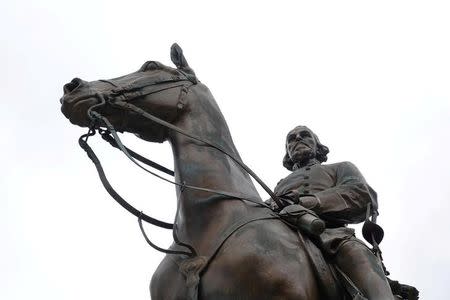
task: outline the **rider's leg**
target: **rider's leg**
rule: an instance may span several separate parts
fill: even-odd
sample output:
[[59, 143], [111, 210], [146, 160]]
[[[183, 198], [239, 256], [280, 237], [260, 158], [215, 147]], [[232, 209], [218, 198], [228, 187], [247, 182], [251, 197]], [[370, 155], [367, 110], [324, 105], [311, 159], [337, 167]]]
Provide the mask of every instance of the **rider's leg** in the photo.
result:
[[343, 244], [336, 255], [335, 261], [338, 266], [353, 282], [369, 300], [386, 300], [395, 299], [392, 294], [391, 290], [383, 271], [374, 254], [365, 246], [359, 242], [355, 241], [348, 241]]

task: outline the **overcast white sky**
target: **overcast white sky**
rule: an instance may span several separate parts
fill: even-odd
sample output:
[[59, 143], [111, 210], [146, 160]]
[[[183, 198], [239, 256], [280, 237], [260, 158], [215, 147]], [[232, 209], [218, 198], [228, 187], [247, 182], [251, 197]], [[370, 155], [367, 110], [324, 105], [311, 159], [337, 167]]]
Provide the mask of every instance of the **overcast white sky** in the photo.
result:
[[[90, 80], [114, 77], [135, 71], [148, 59], [170, 64], [169, 47], [175, 41], [183, 47], [187, 59], [202, 82], [208, 85], [222, 109], [243, 159], [271, 187], [289, 172], [281, 166], [286, 132], [298, 124], [308, 125], [331, 150], [329, 162], [348, 160], [355, 163], [379, 196], [380, 222], [386, 230], [382, 245], [386, 264], [393, 278], [416, 286], [424, 299], [448, 299], [450, 257], [448, 253], [450, 196], [450, 7], [446, 1], [379, 1], [375, 4], [359, 1], [322, 1], [318, 4], [298, 1], [228, 1], [218, 4], [211, 1], [121, 1], [7, 1], [0, 3], [0, 87], [2, 108], [0, 114], [1, 137], [0, 218], [0, 299], [149, 299], [148, 283], [162, 256], [147, 246], [139, 231], [136, 220], [109, 198], [101, 186], [94, 167], [77, 144], [77, 137], [86, 130], [71, 125], [58, 110], [62, 86], [74, 77]], [[101, 143], [93, 142], [112, 182], [129, 201], [153, 216], [172, 222], [175, 212], [174, 188], [144, 174], [114, 150]], [[170, 165], [172, 161], [169, 145], [148, 144], [132, 136], [124, 136], [128, 144], [158, 161]], [[171, 243], [171, 232], [147, 227], [149, 235], [163, 245]]]

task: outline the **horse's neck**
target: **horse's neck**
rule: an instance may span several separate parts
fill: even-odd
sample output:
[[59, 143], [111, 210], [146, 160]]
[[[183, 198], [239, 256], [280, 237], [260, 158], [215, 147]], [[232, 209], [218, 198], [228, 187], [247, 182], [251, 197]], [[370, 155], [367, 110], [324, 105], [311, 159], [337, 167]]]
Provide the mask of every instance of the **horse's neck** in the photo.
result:
[[[255, 198], [260, 198], [248, 174], [231, 159], [217, 150], [179, 134], [175, 134], [170, 139], [173, 150], [175, 166], [176, 180], [183, 184], [228, 192], [232, 194], [246, 195]], [[208, 247], [208, 241], [232, 223], [247, 213], [248, 205], [239, 200], [218, 196], [211, 193], [187, 189], [181, 190], [177, 188], [178, 206], [178, 213], [175, 219], [179, 229], [180, 238], [189, 240], [199, 247]], [[181, 128], [208, 141], [218, 144], [232, 155], [239, 158], [239, 155], [232, 141], [228, 128], [220, 111], [211, 94], [206, 89], [197, 91], [199, 99], [190, 105], [189, 113], [184, 114], [176, 124]]]

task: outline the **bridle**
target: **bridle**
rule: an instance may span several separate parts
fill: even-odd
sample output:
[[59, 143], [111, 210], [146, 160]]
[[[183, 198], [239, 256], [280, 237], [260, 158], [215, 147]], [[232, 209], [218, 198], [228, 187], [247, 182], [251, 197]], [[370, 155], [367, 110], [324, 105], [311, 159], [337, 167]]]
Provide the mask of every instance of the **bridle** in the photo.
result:
[[[237, 157], [217, 144], [194, 135], [130, 103], [131, 100], [169, 89], [180, 87], [188, 89], [198, 82], [180, 71], [178, 76], [173, 74], [172, 78], [145, 83], [121, 86], [110, 80], [99, 80], [114, 86], [112, 90], [106, 93], [97, 93], [93, 96], [98, 99], [98, 103], [90, 107], [87, 112], [91, 122], [88, 132], [79, 138], [79, 144], [87, 153], [88, 157], [93, 161], [103, 185], [110, 195], [123, 207], [138, 218], [140, 228], [147, 242], [156, 250], [169, 254], [183, 254], [192, 257], [197, 255], [193, 247], [179, 241], [176, 235], [176, 225], [164, 222], [151, 217], [136, 209], [118, 194], [112, 187], [108, 181], [98, 158], [87, 142], [89, 137], [95, 135], [96, 131], [113, 146], [121, 150], [132, 162], [145, 171], [165, 181], [180, 187], [182, 190], [187, 189], [207, 192], [226, 197], [250, 202], [270, 209], [270, 206], [251, 196], [213, 189], [189, 185], [170, 180], [148, 169], [139, 163], [140, 162], [169, 175], [174, 176], [174, 172], [140, 155], [124, 146], [119, 137], [116, 130], [107, 118], [97, 110], [108, 105], [126, 111], [130, 111], [144, 118], [152, 121], [168, 129], [202, 143], [221, 152], [230, 158], [256, 180], [271, 197], [279, 207], [282, 207], [281, 201], [254, 172]], [[149, 240], [143, 229], [142, 220], [156, 226], [168, 229], [173, 229], [173, 237], [176, 244], [187, 248], [191, 252], [167, 250], [158, 247]]]

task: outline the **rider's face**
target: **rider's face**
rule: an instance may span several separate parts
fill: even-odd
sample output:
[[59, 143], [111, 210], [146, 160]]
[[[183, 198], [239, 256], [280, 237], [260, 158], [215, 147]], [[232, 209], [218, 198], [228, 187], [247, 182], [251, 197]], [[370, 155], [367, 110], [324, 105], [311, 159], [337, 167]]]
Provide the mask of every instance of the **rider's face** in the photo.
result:
[[317, 143], [315, 138], [313, 132], [306, 127], [302, 126], [298, 126], [291, 131], [287, 136], [286, 143], [286, 149], [287, 153], [291, 160], [295, 163], [299, 162], [303, 162], [315, 157], [317, 150]]

